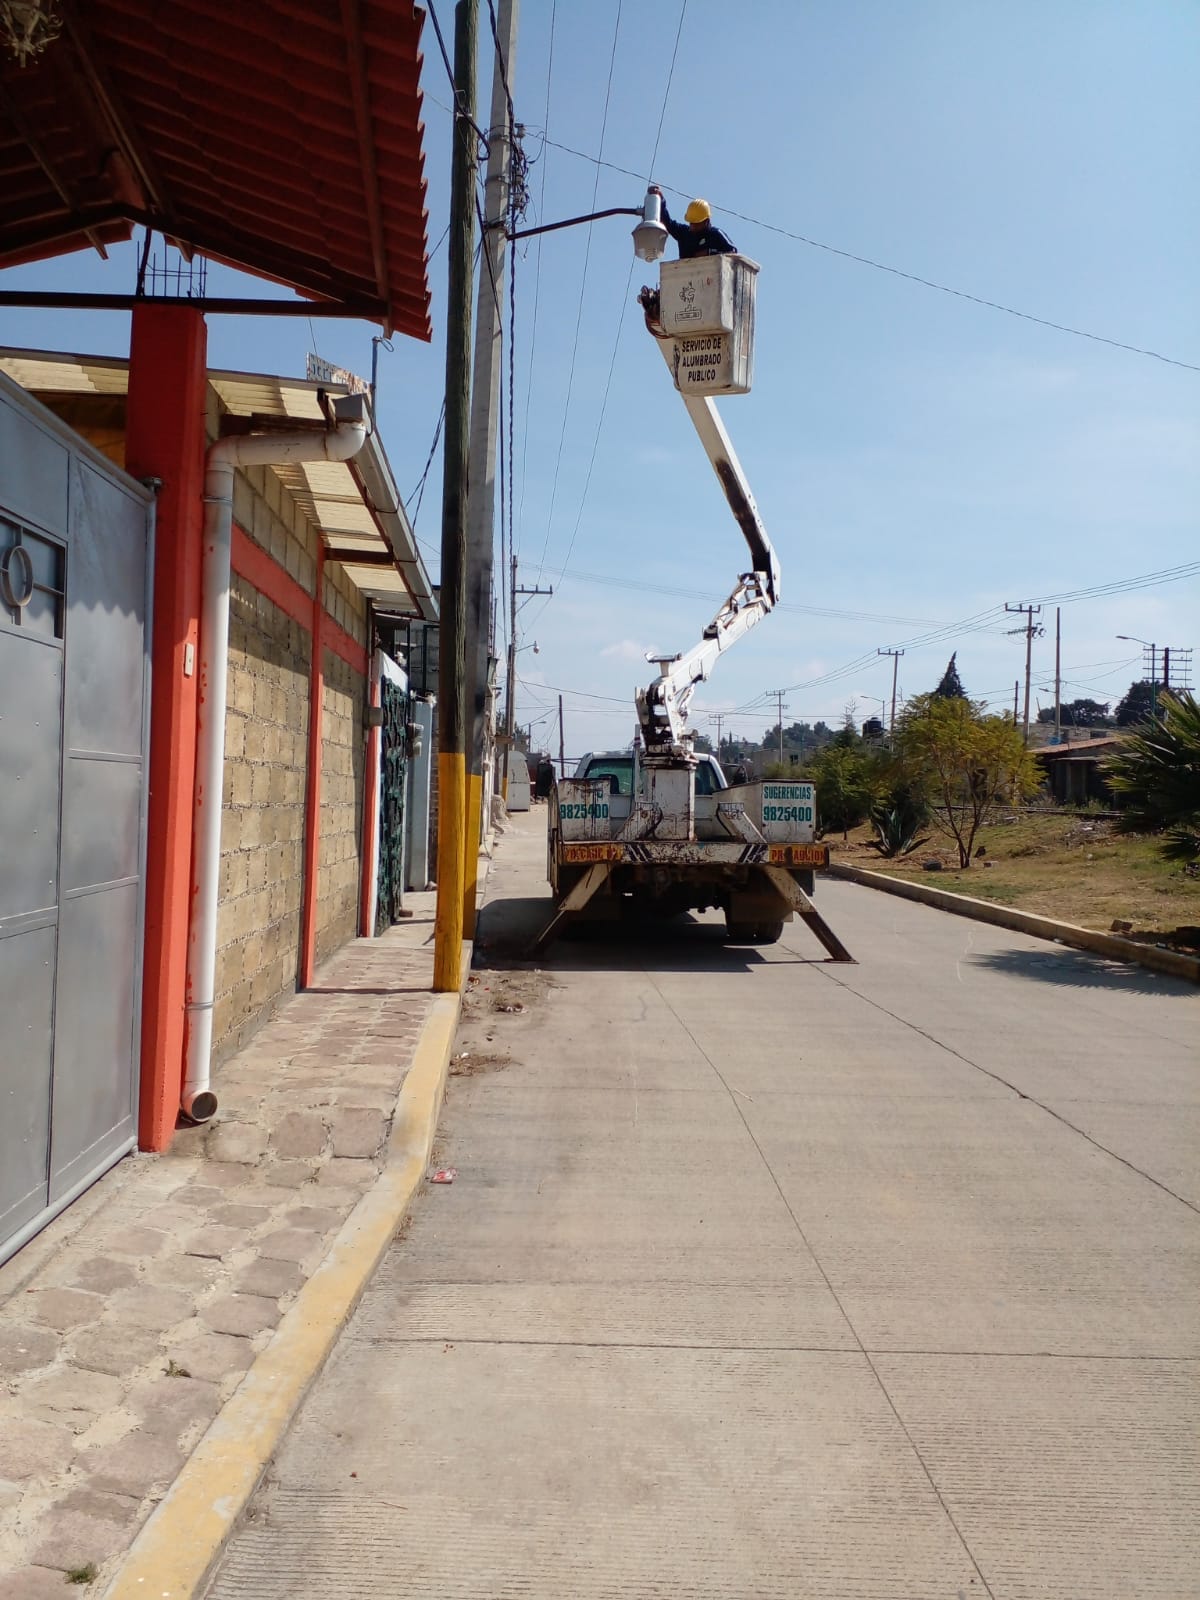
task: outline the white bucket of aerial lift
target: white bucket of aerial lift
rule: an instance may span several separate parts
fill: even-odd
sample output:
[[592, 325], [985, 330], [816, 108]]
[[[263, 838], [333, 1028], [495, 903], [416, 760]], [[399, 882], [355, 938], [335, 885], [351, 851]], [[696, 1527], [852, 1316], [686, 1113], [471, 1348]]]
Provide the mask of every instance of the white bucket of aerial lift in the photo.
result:
[[673, 369], [676, 386], [685, 396], [709, 396], [748, 393], [752, 385], [754, 344], [757, 264], [743, 255], [722, 254], [661, 263], [660, 271], [659, 322], [673, 344]]

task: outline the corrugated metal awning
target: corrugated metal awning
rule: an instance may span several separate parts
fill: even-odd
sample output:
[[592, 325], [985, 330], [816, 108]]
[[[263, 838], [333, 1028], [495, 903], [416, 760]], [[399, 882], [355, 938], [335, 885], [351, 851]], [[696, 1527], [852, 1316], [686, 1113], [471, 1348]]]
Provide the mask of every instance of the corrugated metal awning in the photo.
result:
[[[373, 432], [358, 457], [347, 463], [290, 464], [269, 469], [318, 531], [328, 550], [334, 551], [354, 585], [382, 611], [436, 622], [438, 615], [437, 601], [380, 439]], [[0, 349], [0, 370], [50, 404], [56, 396], [125, 396], [129, 363], [121, 358]], [[262, 418], [277, 422], [320, 422], [324, 415], [318, 395], [347, 393], [342, 385], [267, 375], [210, 370], [207, 379], [225, 415], [241, 419]], [[361, 564], [349, 558], [360, 553]]]
[[62, 33], [25, 66], [0, 52], [0, 267], [122, 241], [140, 224], [199, 253], [424, 340], [430, 337], [420, 80], [423, 11], [410, 0], [262, 0], [233, 6], [214, 0], [92, 0], [61, 5]]

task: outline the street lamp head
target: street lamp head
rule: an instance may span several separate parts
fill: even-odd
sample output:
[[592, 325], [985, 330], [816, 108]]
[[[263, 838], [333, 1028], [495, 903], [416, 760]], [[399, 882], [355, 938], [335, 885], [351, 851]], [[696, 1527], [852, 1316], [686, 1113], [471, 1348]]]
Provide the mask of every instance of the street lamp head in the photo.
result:
[[654, 189], [648, 189], [644, 203], [642, 219], [632, 231], [636, 257], [651, 263], [660, 259], [664, 252], [668, 237], [667, 229], [662, 221], [662, 195]]

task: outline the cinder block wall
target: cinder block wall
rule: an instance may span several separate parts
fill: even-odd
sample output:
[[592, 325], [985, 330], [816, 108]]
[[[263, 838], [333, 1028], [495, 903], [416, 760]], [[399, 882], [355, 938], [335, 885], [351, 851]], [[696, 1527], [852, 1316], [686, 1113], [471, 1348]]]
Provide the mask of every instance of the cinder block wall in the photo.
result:
[[275, 998], [294, 987], [297, 969], [302, 875], [310, 648], [309, 633], [236, 574], [231, 589], [229, 679], [214, 1033], [214, 1047], [219, 1056], [230, 1054], [260, 1024]]
[[[308, 627], [277, 607], [245, 579], [235, 574], [231, 592], [229, 677], [214, 1040], [214, 1054], [219, 1061], [236, 1051], [269, 1016], [279, 996], [294, 991], [298, 969], [302, 896], [311, 636]], [[365, 747], [362, 733], [365, 681], [340, 656], [325, 650], [317, 958], [328, 956], [356, 932]], [[310, 595], [316, 584], [318, 532], [272, 472], [256, 468], [237, 474], [233, 511], [236, 524]], [[360, 644], [366, 639], [366, 603], [338, 566], [326, 570], [323, 602], [335, 621]]]
[[[358, 931], [365, 764], [364, 720], [367, 680], [339, 655], [326, 648], [323, 661], [324, 687], [321, 799], [320, 868], [316, 950], [318, 961], [325, 959]], [[337, 565], [325, 568], [325, 607], [332, 619], [358, 643], [365, 643], [367, 631], [366, 603]]]

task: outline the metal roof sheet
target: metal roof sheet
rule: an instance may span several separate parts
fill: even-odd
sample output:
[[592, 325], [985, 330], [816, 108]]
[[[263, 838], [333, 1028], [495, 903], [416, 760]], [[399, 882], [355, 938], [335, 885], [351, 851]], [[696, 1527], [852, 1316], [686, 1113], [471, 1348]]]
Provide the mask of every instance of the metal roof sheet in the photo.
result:
[[139, 223], [193, 251], [296, 289], [303, 296], [337, 302], [390, 330], [430, 338], [419, 45], [424, 12], [407, 0], [260, 0], [238, 6], [210, 0], [91, 0], [62, 6], [64, 28], [39, 57], [20, 67], [6, 52], [0, 60], [0, 266], [125, 240]]
[[[384, 610], [437, 621], [437, 603], [407, 515], [397, 492], [387, 457], [378, 435], [372, 432], [358, 457], [348, 463], [291, 463], [269, 468], [317, 529], [328, 548], [350, 550], [373, 559], [364, 565], [341, 563], [360, 592]], [[0, 370], [42, 398], [86, 393], [123, 396], [127, 392], [128, 362], [119, 358], [0, 348]], [[344, 386], [269, 375], [210, 370], [207, 379], [226, 413], [237, 418], [265, 417], [283, 421], [309, 422], [323, 419], [317, 393], [345, 394]]]

